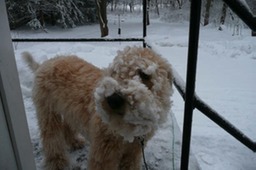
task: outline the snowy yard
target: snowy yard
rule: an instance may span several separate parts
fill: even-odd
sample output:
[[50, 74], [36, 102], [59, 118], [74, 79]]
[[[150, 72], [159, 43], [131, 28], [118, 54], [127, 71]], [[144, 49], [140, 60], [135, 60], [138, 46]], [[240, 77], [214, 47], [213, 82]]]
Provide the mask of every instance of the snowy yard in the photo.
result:
[[[214, 26], [209, 26], [201, 28], [200, 37], [196, 89], [196, 93], [207, 103], [253, 140], [256, 141], [256, 131], [255, 127], [256, 115], [256, 44], [256, 38], [250, 36], [250, 30], [243, 28], [241, 35], [232, 36], [232, 31], [229, 27], [220, 32]], [[117, 42], [111, 43], [14, 43], [15, 52], [29, 127], [38, 169], [40, 169], [42, 165], [41, 145], [39, 141], [39, 137], [34, 107], [31, 100], [31, 92], [33, 76], [26, 66], [21, 60], [20, 54], [24, 51], [29, 51], [41, 62], [58, 54], [75, 54], [100, 67], [106, 67], [114, 57], [117, 50], [122, 48], [127, 45], [141, 45], [141, 43], [121, 43]], [[195, 110], [194, 113], [191, 148], [202, 170], [256, 170], [256, 154], [251, 151], [236, 140], [212, 122], [201, 113]], [[152, 19], [148, 31], [147, 41], [156, 51], [169, 60], [173, 67], [181, 76], [185, 81], [186, 71], [186, 63], [188, 43], [188, 30], [189, 24], [185, 22], [175, 23], [166, 23], [157, 19]], [[175, 121], [170, 116], [168, 121], [145, 150], [147, 162], [149, 163], [151, 169], [160, 170], [178, 169], [179, 156], [175, 154], [174, 150], [179, 152], [180, 148], [178, 149], [180, 136], [175, 136], [179, 130], [173, 125]], [[98, 24], [78, 27], [73, 29], [60, 30], [59, 28], [50, 28], [47, 33], [38, 31], [24, 30], [12, 31], [13, 38], [24, 37], [28, 38], [43, 37], [57, 37], [94, 38], [100, 36]], [[122, 24], [121, 22], [122, 33], [121, 37], [142, 37], [142, 29], [141, 16], [136, 17], [122, 16]], [[184, 103], [176, 89], [173, 98], [172, 96], [173, 104], [172, 110], [177, 120], [178, 124], [181, 129], [183, 124]], [[110, 34], [107, 38], [119, 37], [117, 33], [118, 29], [118, 24], [117, 16], [111, 15], [109, 19]], [[84, 149], [71, 154], [72, 159], [80, 159], [75, 161], [80, 164], [82, 169], [85, 167], [87, 147]], [[196, 165], [195, 161], [192, 161], [191, 169]]]

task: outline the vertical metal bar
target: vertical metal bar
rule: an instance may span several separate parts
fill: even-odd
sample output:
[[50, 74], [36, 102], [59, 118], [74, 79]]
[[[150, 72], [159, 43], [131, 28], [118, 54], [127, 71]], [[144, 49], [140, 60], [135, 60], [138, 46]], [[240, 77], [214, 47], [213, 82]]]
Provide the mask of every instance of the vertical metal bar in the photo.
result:
[[[147, 0], [143, 0], [143, 37], [144, 39], [147, 35]], [[143, 42], [143, 47], [146, 47], [145, 38]]]
[[187, 67], [186, 91], [184, 118], [183, 131], [182, 143], [181, 164], [181, 170], [188, 170], [189, 160], [190, 147], [191, 135], [192, 123], [194, 104], [194, 94], [195, 88], [196, 72], [197, 58], [198, 46], [199, 34], [200, 24], [201, 4], [201, 0], [191, 0], [190, 18], [189, 39], [189, 40]]

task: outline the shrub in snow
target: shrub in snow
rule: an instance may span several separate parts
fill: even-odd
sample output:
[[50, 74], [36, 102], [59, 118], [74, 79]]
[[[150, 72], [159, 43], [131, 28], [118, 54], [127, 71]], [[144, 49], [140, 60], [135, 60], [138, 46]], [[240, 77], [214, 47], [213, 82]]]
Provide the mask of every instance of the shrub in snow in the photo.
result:
[[32, 0], [14, 1], [6, 0], [6, 4], [8, 13], [8, 17], [10, 22], [10, 27], [13, 29], [26, 24], [30, 26], [30, 27], [34, 29], [38, 29], [39, 21], [44, 28], [46, 24], [53, 24], [51, 25], [59, 24], [62, 28], [74, 27], [79, 24], [83, 24], [87, 22], [95, 22], [96, 18], [96, 8], [94, 0], [89, 0], [85, 1], [81, 0], [60, 0], [56, 1], [48, 0]]
[[26, 24], [34, 30], [42, 29], [43, 28], [40, 22], [37, 18], [33, 19]]

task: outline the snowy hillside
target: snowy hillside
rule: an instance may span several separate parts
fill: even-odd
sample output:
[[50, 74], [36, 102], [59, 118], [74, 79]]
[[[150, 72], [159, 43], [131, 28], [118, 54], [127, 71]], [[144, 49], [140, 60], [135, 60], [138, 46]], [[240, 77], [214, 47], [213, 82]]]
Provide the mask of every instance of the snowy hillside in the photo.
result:
[[[255, 127], [256, 115], [256, 88], [256, 81], [255, 77], [256, 73], [256, 39], [250, 36], [250, 30], [242, 28], [242, 35], [232, 36], [233, 32], [230, 28], [225, 28], [224, 31], [219, 31], [213, 27], [210, 26], [201, 28], [196, 88], [197, 94], [210, 105], [227, 119], [255, 141], [256, 141], [256, 131]], [[16, 57], [27, 115], [29, 127], [38, 169], [41, 169], [42, 157], [41, 151], [42, 147], [39, 141], [39, 137], [34, 107], [31, 100], [31, 92], [33, 76], [26, 66], [21, 60], [20, 54], [24, 51], [29, 51], [41, 62], [58, 54], [75, 54], [85, 59], [99, 67], [107, 67], [115, 55], [117, 50], [122, 48], [127, 45], [141, 45], [141, 43], [87, 43], [14, 43]], [[256, 155], [225, 132], [199, 112], [195, 110], [194, 114], [192, 136], [192, 150], [202, 170], [252, 170], [256, 169]], [[151, 169], [170, 170], [179, 168], [180, 137], [178, 126], [175, 125], [176, 119], [180, 128], [182, 128], [184, 103], [176, 90], [173, 97], [173, 106], [172, 111], [176, 118], [171, 117], [145, 149], [147, 161]], [[152, 19], [148, 31], [147, 41], [156, 51], [169, 60], [173, 66], [185, 81], [187, 51], [188, 43], [188, 23], [166, 23], [156, 19]], [[20, 30], [11, 32], [13, 37], [63, 37], [99, 37], [99, 27], [96, 25], [78, 27], [73, 29], [61, 30], [57, 28], [49, 28], [48, 33], [38, 31], [32, 32], [29, 30]], [[121, 37], [142, 37], [142, 25], [140, 16], [122, 16], [122, 21], [121, 25], [122, 31]], [[77, 162], [77, 167], [86, 168], [85, 164], [87, 159], [86, 154], [89, 148], [87, 147], [82, 150], [71, 153], [71, 158], [73, 162]], [[118, 27], [117, 16], [111, 15], [109, 19], [110, 34], [108, 38], [115, 37], [119, 37], [117, 33]], [[191, 165], [191, 169], [196, 169], [196, 161], [192, 160]]]

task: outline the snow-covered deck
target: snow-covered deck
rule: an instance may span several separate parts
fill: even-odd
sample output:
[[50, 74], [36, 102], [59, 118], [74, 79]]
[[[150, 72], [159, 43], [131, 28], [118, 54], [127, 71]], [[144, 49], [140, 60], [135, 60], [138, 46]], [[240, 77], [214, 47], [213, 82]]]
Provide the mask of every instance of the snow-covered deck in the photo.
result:
[[[243, 27], [240, 35], [232, 36], [232, 28], [227, 27], [221, 32], [211, 26], [201, 28], [200, 35], [196, 92], [201, 98], [239, 128], [248, 136], [256, 140], [255, 136], [256, 104], [255, 78], [256, 70], [255, 64], [256, 54], [256, 47], [255, 38], [250, 37], [251, 31]], [[114, 57], [117, 50], [122, 48], [127, 45], [141, 45], [141, 43], [132, 43], [116, 42], [113, 43], [14, 43], [16, 57], [27, 115], [32, 141], [34, 145], [34, 153], [39, 167], [42, 160], [41, 153], [41, 148], [35, 115], [35, 111], [30, 98], [33, 76], [20, 59], [21, 52], [25, 51], [29, 51], [36, 57], [39, 62], [59, 54], [75, 54], [100, 67], [106, 67]], [[249, 170], [256, 168], [255, 162], [256, 158], [254, 153], [238, 142], [203, 115], [195, 110], [194, 114], [192, 134], [192, 151], [197, 159], [202, 169], [213, 170], [221, 169], [232, 170], [238, 170], [242, 169]], [[179, 166], [180, 146], [180, 133], [178, 129], [183, 125], [184, 102], [176, 90], [172, 99], [174, 100], [172, 110], [175, 116], [174, 120], [169, 118], [168, 122], [159, 131], [154, 138], [145, 149], [147, 161], [151, 168], [162, 167], [168, 169]], [[165, 23], [156, 19], [151, 21], [151, 25], [148, 28], [148, 33], [147, 40], [158, 53], [167, 58], [184, 80], [185, 78], [187, 52], [188, 42], [188, 23]], [[78, 27], [71, 30], [61, 30], [54, 28], [49, 29], [47, 34], [43, 32], [32, 32], [27, 30], [12, 31], [13, 37], [49, 37], [100, 37], [98, 25]], [[121, 37], [141, 37], [142, 33], [142, 27], [141, 16], [137, 17], [131, 16], [122, 16], [123, 18]], [[109, 26], [111, 31], [109, 37], [118, 37], [117, 32], [118, 28], [117, 24], [117, 16], [113, 15], [109, 17]], [[72, 159], [79, 157], [78, 165], [83, 164], [85, 167], [87, 147], [85, 149], [71, 154]], [[197, 169], [197, 163], [190, 163], [190, 166], [195, 165]], [[179, 126], [176, 126], [176, 119]]]

